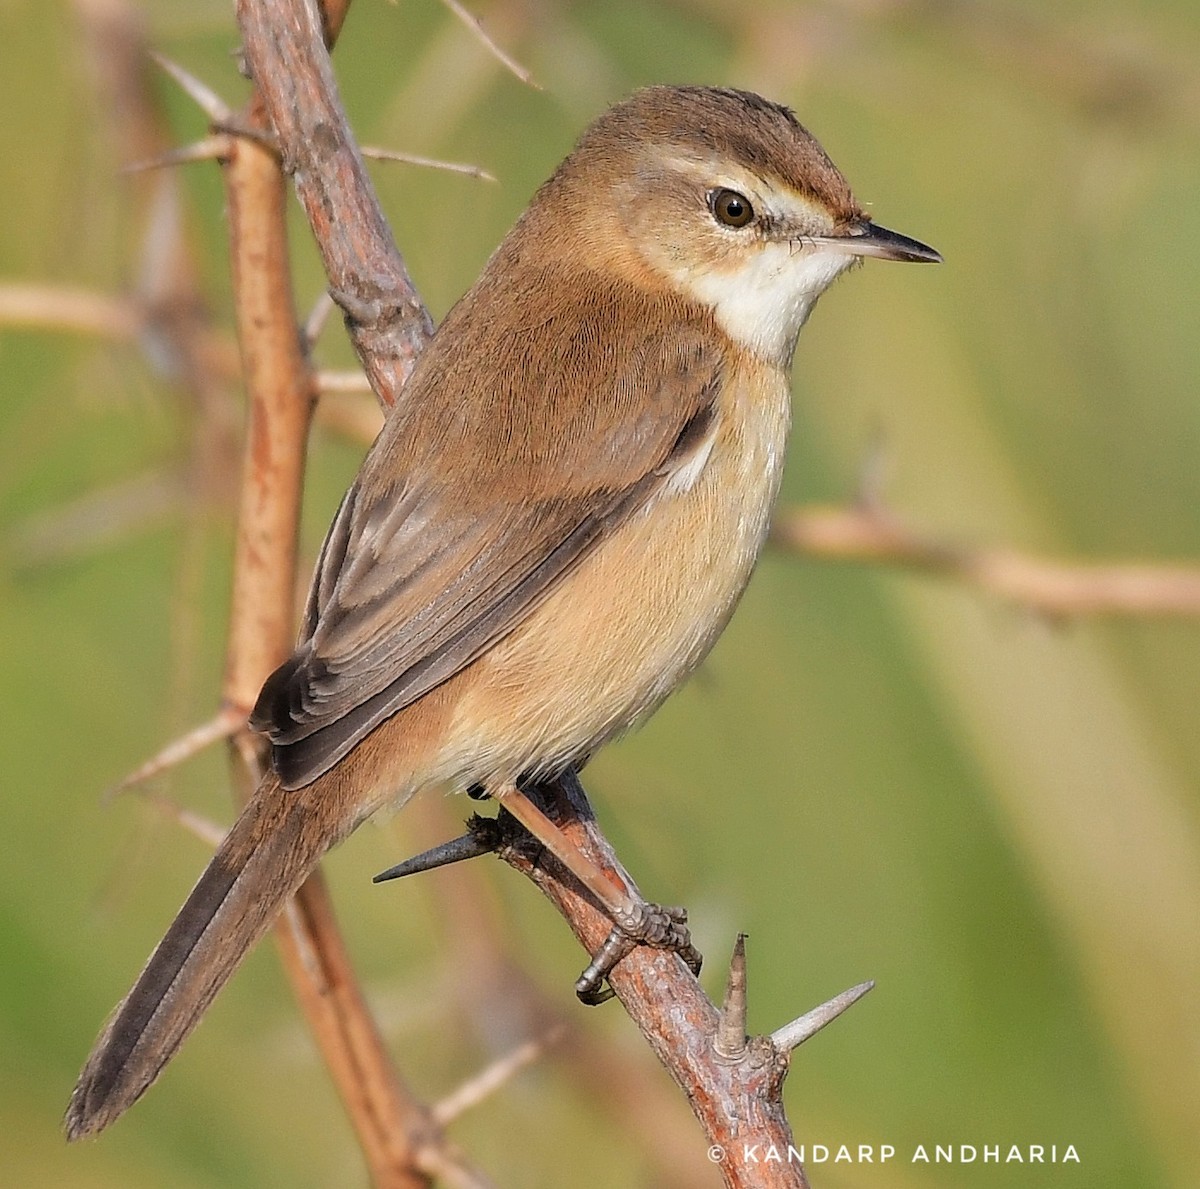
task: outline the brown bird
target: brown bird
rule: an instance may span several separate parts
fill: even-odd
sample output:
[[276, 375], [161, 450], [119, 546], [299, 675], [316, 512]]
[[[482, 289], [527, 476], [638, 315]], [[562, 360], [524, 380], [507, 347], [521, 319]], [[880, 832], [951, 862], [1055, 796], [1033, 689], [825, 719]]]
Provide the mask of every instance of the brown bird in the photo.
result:
[[651, 713], [705, 656], [733, 612], [762, 546], [780, 480], [790, 412], [789, 371], [797, 336], [819, 295], [859, 257], [937, 262], [936, 251], [872, 223], [827, 155], [788, 109], [746, 92], [696, 87], [653, 87], [601, 115], [545, 184], [430, 343], [338, 511], [321, 552], [295, 653], [265, 684], [250, 722], [273, 742], [273, 765], [97, 1042], [71, 1098], [65, 1122], [71, 1139], [101, 1130], [138, 1099], [179, 1047], [230, 975], [324, 853], [374, 813], [431, 786], [495, 789], [564, 771]]

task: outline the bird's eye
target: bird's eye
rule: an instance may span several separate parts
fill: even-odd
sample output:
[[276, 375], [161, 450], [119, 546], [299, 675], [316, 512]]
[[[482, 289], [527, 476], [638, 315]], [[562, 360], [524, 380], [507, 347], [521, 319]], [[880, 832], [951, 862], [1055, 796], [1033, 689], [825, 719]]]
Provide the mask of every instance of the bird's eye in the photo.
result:
[[748, 199], [738, 192], [728, 189], [717, 189], [710, 196], [710, 204], [713, 214], [719, 222], [729, 227], [738, 228], [746, 226], [754, 218], [754, 210]]

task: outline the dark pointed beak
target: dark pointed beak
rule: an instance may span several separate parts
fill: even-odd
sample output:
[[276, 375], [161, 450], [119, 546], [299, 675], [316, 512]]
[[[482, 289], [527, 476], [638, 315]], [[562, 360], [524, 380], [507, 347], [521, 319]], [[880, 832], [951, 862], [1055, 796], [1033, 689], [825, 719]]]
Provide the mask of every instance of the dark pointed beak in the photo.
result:
[[868, 220], [853, 225], [844, 235], [828, 237], [824, 242], [857, 256], [867, 256], [896, 261], [938, 263], [942, 262], [942, 256], [934, 249], [916, 240], [885, 228]]

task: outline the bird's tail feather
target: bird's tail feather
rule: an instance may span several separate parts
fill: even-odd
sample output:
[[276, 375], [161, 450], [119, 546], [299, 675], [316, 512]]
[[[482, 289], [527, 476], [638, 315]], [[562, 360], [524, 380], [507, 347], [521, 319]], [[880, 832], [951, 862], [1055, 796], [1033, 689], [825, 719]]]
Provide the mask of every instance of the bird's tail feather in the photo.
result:
[[275, 776], [268, 776], [233, 826], [125, 999], [119, 1004], [96, 1043], [73, 1092], [65, 1118], [66, 1135], [72, 1140], [96, 1133], [112, 1122], [139, 1098], [178, 1049], [247, 952], [269, 928], [285, 902], [331, 846], [349, 832], [355, 822], [330, 823], [308, 809], [321, 801], [318, 786], [282, 793]]

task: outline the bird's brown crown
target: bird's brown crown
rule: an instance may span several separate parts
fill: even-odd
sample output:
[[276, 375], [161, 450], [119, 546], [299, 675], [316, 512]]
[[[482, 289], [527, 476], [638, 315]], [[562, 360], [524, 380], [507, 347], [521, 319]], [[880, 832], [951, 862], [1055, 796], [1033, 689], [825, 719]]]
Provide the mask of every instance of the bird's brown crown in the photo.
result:
[[605, 173], [639, 167], [649, 153], [673, 153], [734, 163], [768, 181], [814, 201], [826, 210], [836, 223], [848, 223], [864, 216], [845, 179], [815, 139], [788, 108], [746, 91], [696, 86], [653, 86], [641, 90], [604, 113], [587, 129], [559, 172], [574, 175], [583, 170]]

